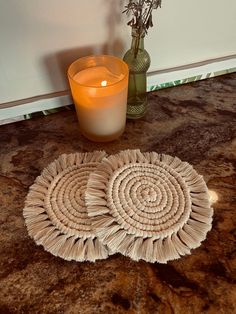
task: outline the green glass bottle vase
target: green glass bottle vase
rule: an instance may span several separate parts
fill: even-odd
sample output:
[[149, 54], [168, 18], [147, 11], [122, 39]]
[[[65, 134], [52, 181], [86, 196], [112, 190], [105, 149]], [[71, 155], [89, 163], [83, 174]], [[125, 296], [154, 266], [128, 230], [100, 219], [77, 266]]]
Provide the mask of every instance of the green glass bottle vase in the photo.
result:
[[144, 116], [147, 110], [147, 93], [146, 89], [147, 81], [147, 70], [149, 69], [151, 61], [148, 52], [144, 48], [144, 39], [145, 35], [144, 33], [140, 34], [134, 27], [132, 30], [132, 40], [131, 47], [124, 55], [123, 59], [127, 64], [129, 68], [129, 80], [128, 91], [127, 114], [127, 119], [136, 119], [140, 118]]

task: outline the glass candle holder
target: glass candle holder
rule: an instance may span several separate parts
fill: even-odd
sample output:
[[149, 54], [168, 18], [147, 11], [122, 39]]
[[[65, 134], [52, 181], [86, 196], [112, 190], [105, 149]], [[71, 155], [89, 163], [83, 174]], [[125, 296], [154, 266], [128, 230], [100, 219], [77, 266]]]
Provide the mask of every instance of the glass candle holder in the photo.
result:
[[119, 137], [124, 132], [126, 121], [127, 100], [128, 80], [128, 67], [124, 61], [116, 57], [107, 55], [101, 55], [99, 56], [91, 56], [80, 58], [70, 65], [68, 72], [68, 77], [80, 127], [82, 134], [90, 140], [98, 142], [104, 142], [111, 141]]

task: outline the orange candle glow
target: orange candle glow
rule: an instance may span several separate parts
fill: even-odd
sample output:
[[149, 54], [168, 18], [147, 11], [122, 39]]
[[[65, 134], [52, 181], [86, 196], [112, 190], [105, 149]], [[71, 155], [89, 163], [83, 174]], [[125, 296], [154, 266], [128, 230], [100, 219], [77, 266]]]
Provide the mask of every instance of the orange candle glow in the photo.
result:
[[76, 61], [69, 67], [68, 76], [80, 126], [81, 131], [88, 139], [95, 141], [110, 141], [115, 139], [123, 133], [125, 127], [127, 103], [128, 72], [128, 68], [125, 62], [118, 58], [111, 56], [101, 55], [103, 56], [93, 56], [81, 58]]

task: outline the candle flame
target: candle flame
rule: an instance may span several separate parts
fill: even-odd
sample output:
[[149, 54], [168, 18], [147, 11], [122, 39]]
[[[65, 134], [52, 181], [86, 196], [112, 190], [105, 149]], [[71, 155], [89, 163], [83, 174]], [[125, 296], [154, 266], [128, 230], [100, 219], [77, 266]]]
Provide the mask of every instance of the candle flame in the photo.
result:
[[105, 80], [101, 82], [101, 86], [107, 86], [107, 81]]

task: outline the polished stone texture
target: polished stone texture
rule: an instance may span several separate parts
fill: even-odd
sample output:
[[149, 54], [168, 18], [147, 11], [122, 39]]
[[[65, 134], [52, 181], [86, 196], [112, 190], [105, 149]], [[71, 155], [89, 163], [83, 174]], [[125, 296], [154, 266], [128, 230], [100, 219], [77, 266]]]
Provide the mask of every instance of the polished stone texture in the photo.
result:
[[[149, 110], [145, 118], [127, 123], [126, 131], [120, 139], [112, 143], [102, 144], [90, 142], [80, 135], [75, 112], [68, 111], [0, 127], [0, 313], [80, 313], [85, 314], [135, 313], [139, 314], [172, 313], [179, 314], [186, 313], [236, 313], [236, 140], [236, 73], [163, 90], [149, 94]], [[106, 260], [93, 263], [84, 263], [68, 262], [51, 255], [38, 246], [28, 237], [22, 214], [22, 210], [29, 187], [45, 166], [63, 153], [82, 152], [104, 149], [109, 153], [114, 153], [127, 148], [171, 154], [191, 163], [199, 173], [203, 175], [209, 188], [217, 194], [218, 200], [214, 205], [214, 216], [213, 227], [200, 247], [192, 251], [192, 255], [170, 262], [166, 265], [135, 262], [118, 254]]]

